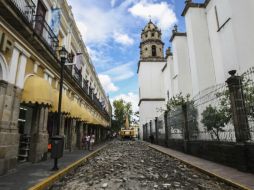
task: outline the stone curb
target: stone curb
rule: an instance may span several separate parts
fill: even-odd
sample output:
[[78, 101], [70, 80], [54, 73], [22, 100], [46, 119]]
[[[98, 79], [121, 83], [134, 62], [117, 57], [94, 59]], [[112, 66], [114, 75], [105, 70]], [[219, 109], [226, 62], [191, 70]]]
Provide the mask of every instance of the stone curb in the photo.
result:
[[[239, 188], [243, 190], [251, 190], [251, 189], [243, 185], [233, 181], [229, 179], [227, 179], [221, 176], [209, 171], [204, 169], [200, 167], [190, 163], [177, 157], [165, 152], [162, 150], [160, 150], [155, 147], [152, 147], [154, 146], [147, 143], [149, 147], [159, 152], [167, 155], [171, 157], [179, 160], [185, 164], [191, 167], [196, 169], [201, 172], [213, 177], [217, 178], [219, 180], [235, 187]], [[164, 146], [163, 148], [165, 148]]]
[[104, 145], [93, 152], [82, 158], [71, 164], [67, 166], [63, 169], [56, 173], [42, 180], [42, 181], [35, 185], [29, 188], [28, 190], [43, 190], [47, 188], [53, 184], [56, 181], [65, 175], [72, 170], [76, 168], [81, 164], [83, 163], [96, 154], [107, 146], [107, 144]]

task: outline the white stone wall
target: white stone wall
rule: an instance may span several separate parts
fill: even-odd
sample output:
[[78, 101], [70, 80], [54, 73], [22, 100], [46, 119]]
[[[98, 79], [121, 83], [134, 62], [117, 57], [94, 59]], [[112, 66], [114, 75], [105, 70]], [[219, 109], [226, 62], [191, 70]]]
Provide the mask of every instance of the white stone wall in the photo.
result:
[[193, 90], [193, 95], [194, 95], [208, 87], [216, 84], [214, 67], [212, 53], [209, 37], [206, 15], [205, 9], [201, 8], [192, 8], [191, 6], [185, 16], [187, 36], [188, 42], [189, 52], [191, 71]]
[[155, 119], [155, 117], [159, 117], [163, 112], [162, 113], [161, 108], [165, 109], [165, 102], [163, 101], [142, 101], [139, 107], [140, 117], [140, 134], [141, 140], [143, 137], [143, 124], [151, 122], [149, 121]]
[[177, 86], [177, 89], [173, 89], [176, 90], [171, 94], [175, 95], [181, 92], [185, 95], [189, 94], [192, 95], [192, 85], [191, 70], [189, 60], [189, 54], [188, 50], [187, 37], [185, 36], [175, 36], [175, 37], [172, 42], [173, 51], [174, 59], [173, 64], [172, 62], [175, 71], [174, 82]]
[[[240, 75], [242, 73], [254, 65], [253, 61], [254, 59], [253, 49], [254, 47], [254, 25], [249, 23], [254, 23], [254, 2], [251, 0], [247, 0], [243, 2], [236, 0], [226, 0], [222, 1], [218, 0], [211, 1], [206, 9], [207, 15], [207, 20], [214, 62], [215, 71], [216, 75], [216, 83], [223, 83], [229, 76], [228, 71], [233, 69], [237, 70]], [[217, 8], [218, 23], [216, 17], [215, 10]], [[222, 28], [219, 30], [220, 26]]]
[[164, 98], [163, 83], [162, 69], [165, 64], [165, 62], [140, 62], [138, 77], [140, 92], [140, 99], [149, 98]]
[[[162, 99], [166, 98], [165, 96], [164, 89], [163, 76], [162, 69], [165, 64], [165, 62], [140, 62], [139, 70], [138, 74], [139, 88], [139, 99]], [[163, 101], [142, 101], [139, 107], [140, 117], [140, 134], [142, 139], [143, 137], [143, 124], [153, 119], [161, 114], [160, 110], [165, 109], [165, 102]]]

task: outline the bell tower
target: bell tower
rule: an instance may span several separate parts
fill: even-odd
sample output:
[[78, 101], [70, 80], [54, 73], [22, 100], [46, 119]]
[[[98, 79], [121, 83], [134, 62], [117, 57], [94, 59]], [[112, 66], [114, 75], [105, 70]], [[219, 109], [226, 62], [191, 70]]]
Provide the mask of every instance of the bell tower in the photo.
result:
[[164, 60], [164, 54], [163, 52], [164, 44], [161, 40], [161, 30], [150, 20], [143, 30], [142, 31], [141, 35], [140, 52], [140, 60], [149, 61]]
[[141, 33], [140, 52], [140, 60], [138, 66], [139, 95], [139, 101], [140, 123], [140, 134], [142, 139], [143, 133], [143, 125], [149, 122], [162, 114], [159, 110], [165, 110], [165, 98], [164, 87], [161, 82], [164, 80], [162, 70], [166, 66], [166, 62], [163, 51], [164, 44], [161, 39], [162, 34], [160, 29], [150, 20], [142, 31]]

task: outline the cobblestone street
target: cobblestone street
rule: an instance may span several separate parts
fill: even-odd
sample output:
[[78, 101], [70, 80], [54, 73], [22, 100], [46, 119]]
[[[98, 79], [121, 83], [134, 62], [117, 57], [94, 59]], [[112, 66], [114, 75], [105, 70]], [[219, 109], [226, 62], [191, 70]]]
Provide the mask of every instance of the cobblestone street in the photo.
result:
[[157, 189], [179, 189], [199, 190], [203, 189], [220, 190], [232, 190], [236, 188], [221, 182], [216, 179], [192, 169], [179, 161], [154, 150], [150, 148], [144, 143], [136, 141], [113, 141], [95, 157], [86, 162], [74, 171], [61, 179], [61, 180], [57, 182], [50, 188], [51, 190], [64, 189], [101, 189], [122, 190]]

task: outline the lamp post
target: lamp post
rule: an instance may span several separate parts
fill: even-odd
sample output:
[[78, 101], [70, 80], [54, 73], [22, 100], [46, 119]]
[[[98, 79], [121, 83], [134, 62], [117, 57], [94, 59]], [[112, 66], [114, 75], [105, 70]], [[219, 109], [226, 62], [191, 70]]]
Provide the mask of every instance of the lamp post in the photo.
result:
[[60, 61], [60, 67], [61, 65], [60, 72], [60, 82], [59, 95], [58, 106], [57, 123], [56, 130], [52, 130], [54, 131], [54, 135], [52, 138], [52, 147], [51, 156], [54, 160], [54, 165], [52, 169], [53, 170], [58, 170], [58, 158], [62, 157], [63, 151], [63, 137], [60, 137], [59, 135], [61, 120], [61, 115], [62, 97], [63, 80], [63, 76], [64, 66], [66, 61], [68, 57], [68, 53], [65, 48], [66, 47], [62, 47], [59, 51]]
[[61, 122], [61, 110], [62, 100], [62, 96], [63, 80], [63, 76], [64, 66], [68, 56], [68, 53], [66, 49], [65, 50], [65, 46], [64, 48], [63, 46], [61, 50], [59, 50], [60, 62], [61, 66], [60, 75], [60, 83], [59, 94], [58, 109], [57, 128], [56, 135], [59, 135], [59, 131]]

